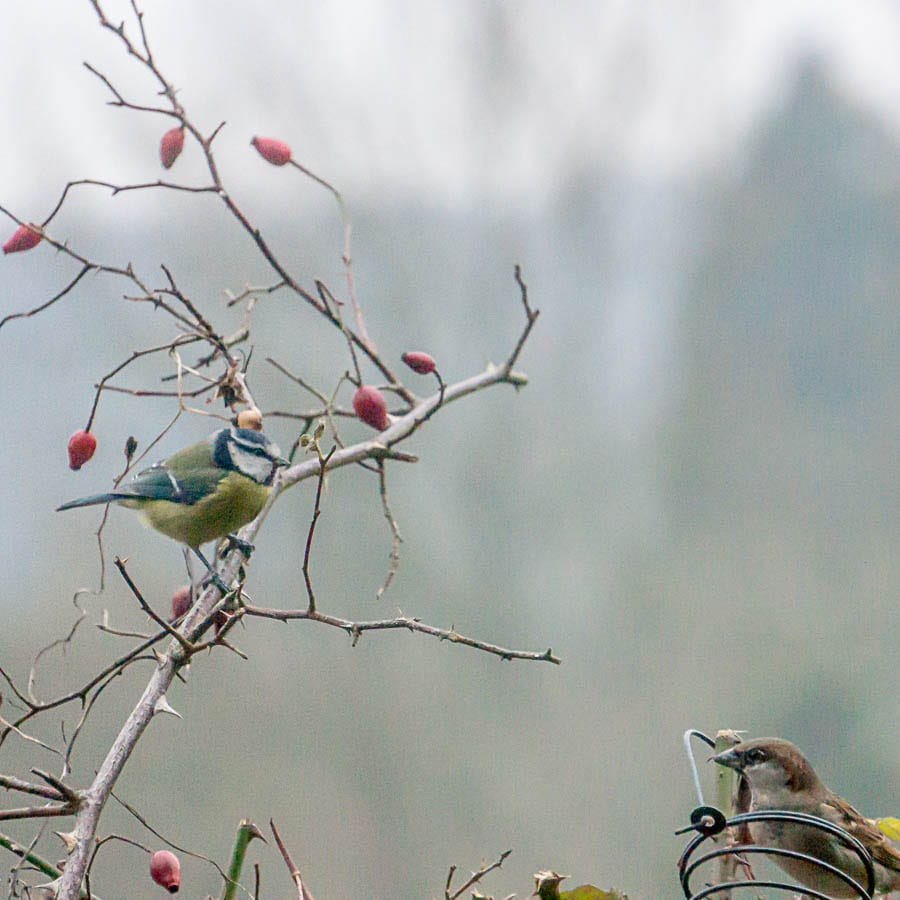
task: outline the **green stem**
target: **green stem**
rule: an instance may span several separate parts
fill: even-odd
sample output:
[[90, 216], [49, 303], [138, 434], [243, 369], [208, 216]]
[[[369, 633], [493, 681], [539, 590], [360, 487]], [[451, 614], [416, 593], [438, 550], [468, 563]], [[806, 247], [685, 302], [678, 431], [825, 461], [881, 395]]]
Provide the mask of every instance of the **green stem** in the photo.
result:
[[[62, 873], [58, 868], [33, 852], [26, 850], [25, 847], [4, 834], [0, 833], [0, 845], [32, 865], [52, 880], [59, 878]], [[79, 893], [79, 898], [87, 898], [87, 892], [83, 890]]]
[[249, 820], [244, 819], [240, 823], [227, 875], [227, 879], [222, 900], [234, 900], [246, 854], [250, 841], [255, 837], [263, 838], [258, 828]]

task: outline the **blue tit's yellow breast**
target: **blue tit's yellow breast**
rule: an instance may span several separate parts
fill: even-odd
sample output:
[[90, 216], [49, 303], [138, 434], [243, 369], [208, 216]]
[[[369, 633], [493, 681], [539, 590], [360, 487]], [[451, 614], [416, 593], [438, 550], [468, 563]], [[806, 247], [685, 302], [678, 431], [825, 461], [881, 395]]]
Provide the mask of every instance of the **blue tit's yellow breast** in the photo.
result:
[[253, 520], [262, 509], [271, 490], [269, 486], [261, 485], [249, 478], [232, 470], [219, 481], [214, 491], [192, 504], [179, 503], [167, 500], [142, 500], [136, 503], [127, 503], [139, 509], [148, 524], [165, 535], [194, 548], [220, 538]]

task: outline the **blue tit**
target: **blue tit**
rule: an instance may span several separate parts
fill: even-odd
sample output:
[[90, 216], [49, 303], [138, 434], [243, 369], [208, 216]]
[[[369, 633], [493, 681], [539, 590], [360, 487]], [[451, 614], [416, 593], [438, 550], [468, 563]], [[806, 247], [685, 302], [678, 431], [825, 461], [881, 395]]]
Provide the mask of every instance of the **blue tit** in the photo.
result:
[[243, 428], [226, 428], [215, 432], [205, 440], [187, 447], [136, 475], [130, 483], [115, 492], [94, 495], [64, 503], [58, 510], [115, 502], [140, 512], [145, 521], [159, 532], [190, 547], [212, 571], [199, 549], [202, 544], [224, 537], [254, 519], [264, 506], [278, 468], [288, 464], [275, 444], [259, 431]]

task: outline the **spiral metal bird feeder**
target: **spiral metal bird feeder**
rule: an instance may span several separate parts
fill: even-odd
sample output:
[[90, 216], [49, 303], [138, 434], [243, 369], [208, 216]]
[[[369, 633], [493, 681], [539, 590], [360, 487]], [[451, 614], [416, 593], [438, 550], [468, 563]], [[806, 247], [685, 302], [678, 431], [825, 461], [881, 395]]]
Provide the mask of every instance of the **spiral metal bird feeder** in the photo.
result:
[[[832, 895], [821, 893], [813, 888], [779, 880], [757, 880], [747, 877], [713, 883], [708, 881], [698, 888], [692, 887], [691, 881], [701, 868], [710, 862], [732, 856], [745, 866], [747, 857], [753, 855], [788, 858], [809, 862], [843, 881], [862, 900], [874, 900], [875, 876], [872, 858], [860, 841], [840, 827], [824, 819], [807, 814], [785, 811], [771, 811], [742, 813], [728, 818], [717, 808], [704, 803], [690, 738], [697, 737], [714, 748], [716, 743], [702, 732], [692, 729], [685, 733], [684, 742], [689, 758], [699, 803], [690, 816], [691, 825], [678, 830], [676, 834], [696, 832], [683, 851], [678, 863], [679, 880], [686, 900], [702, 900], [720, 892], [742, 888], [770, 888], [780, 892], [798, 894], [818, 900], [833, 900]], [[865, 870], [867, 884], [864, 886], [836, 867], [817, 858], [801, 852], [754, 843], [735, 843], [710, 849], [704, 845], [727, 829], [758, 821], [791, 822], [822, 830], [836, 836], [858, 855]]]

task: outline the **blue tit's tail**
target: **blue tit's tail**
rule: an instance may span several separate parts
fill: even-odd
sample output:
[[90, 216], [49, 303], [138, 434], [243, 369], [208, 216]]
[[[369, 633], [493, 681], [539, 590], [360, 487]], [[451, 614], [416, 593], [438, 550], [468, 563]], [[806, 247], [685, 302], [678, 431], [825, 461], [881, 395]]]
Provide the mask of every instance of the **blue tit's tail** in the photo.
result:
[[61, 511], [73, 508], [103, 504], [131, 498], [134, 496], [126, 493], [105, 493], [86, 497], [67, 502], [58, 507], [56, 511]]

